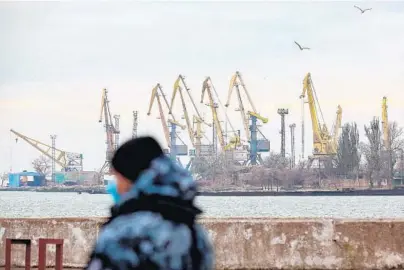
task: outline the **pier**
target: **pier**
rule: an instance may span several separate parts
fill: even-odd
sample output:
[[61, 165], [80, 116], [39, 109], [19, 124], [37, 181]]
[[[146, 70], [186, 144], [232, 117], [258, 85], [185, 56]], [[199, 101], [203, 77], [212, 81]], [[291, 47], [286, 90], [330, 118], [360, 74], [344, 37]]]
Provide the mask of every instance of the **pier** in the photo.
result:
[[[200, 221], [207, 229], [213, 242], [216, 253], [216, 269], [393, 269], [401, 269], [404, 265], [404, 234], [404, 220], [393, 219], [373, 220], [319, 219], [311, 219], [237, 218], [206, 218]], [[38, 264], [38, 238], [45, 238], [63, 239], [63, 268], [79, 268], [84, 266], [104, 220], [100, 218], [58, 218], [54, 219], [0, 219], [0, 268], [5, 266], [5, 244], [7, 238], [29, 239], [32, 243], [31, 258], [31, 266], [35, 268]], [[14, 246], [12, 252], [11, 267], [24, 267], [25, 257], [25, 248], [21, 246]], [[49, 245], [46, 256], [46, 263], [47, 267], [55, 265], [56, 249]]]

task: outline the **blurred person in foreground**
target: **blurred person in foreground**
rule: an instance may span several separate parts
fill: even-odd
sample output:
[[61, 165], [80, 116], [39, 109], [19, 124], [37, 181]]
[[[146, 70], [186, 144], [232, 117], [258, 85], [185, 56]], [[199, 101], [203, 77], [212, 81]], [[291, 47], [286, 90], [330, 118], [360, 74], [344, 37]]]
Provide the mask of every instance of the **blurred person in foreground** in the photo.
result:
[[113, 270], [118, 269], [190, 269], [211, 270], [214, 266], [213, 250], [206, 232], [201, 226], [195, 223], [196, 217], [203, 212], [194, 205], [194, 201], [197, 191], [196, 184], [188, 172], [175, 164], [170, 158], [166, 157], [158, 143], [152, 137], [141, 137], [129, 141], [122, 145], [116, 152], [112, 160], [113, 173], [116, 178], [116, 184], [109, 187], [109, 191], [114, 199], [115, 203], [111, 210], [111, 216], [102, 228], [86, 269], [92, 270], [109, 269]]

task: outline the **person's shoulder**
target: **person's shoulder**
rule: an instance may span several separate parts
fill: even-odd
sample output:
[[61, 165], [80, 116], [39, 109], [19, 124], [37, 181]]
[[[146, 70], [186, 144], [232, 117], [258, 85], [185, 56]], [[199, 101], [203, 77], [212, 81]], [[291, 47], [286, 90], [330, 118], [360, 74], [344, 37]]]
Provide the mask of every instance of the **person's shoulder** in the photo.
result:
[[115, 218], [101, 229], [98, 239], [96, 247], [96, 252], [103, 252], [115, 243], [121, 242], [125, 239], [135, 240], [139, 238], [144, 238], [148, 233], [149, 230], [162, 222], [161, 216], [157, 215], [153, 213], [145, 212], [139, 212], [126, 215], [119, 216]]

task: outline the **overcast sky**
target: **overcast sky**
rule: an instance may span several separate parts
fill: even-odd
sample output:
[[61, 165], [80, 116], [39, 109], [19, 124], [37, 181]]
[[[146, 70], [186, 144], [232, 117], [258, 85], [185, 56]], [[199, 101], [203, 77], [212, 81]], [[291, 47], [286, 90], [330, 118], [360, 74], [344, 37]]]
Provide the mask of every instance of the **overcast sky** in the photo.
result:
[[[122, 141], [130, 137], [132, 125], [132, 110], [139, 110], [139, 133], [154, 135], [165, 144], [156, 106], [150, 116], [146, 115], [152, 87], [158, 82], [162, 84], [167, 95], [171, 96], [173, 84], [179, 73], [185, 75], [195, 101], [200, 104], [201, 85], [204, 77], [210, 75], [224, 104], [226, 100], [230, 77], [236, 70], [240, 71], [260, 113], [269, 118], [269, 123], [262, 127], [262, 131], [271, 141], [272, 150], [280, 151], [280, 119], [276, 108], [290, 108], [287, 124], [296, 123], [296, 154], [300, 155], [301, 113], [299, 96], [302, 90], [302, 80], [307, 72], [311, 72], [326, 123], [331, 129], [338, 103], [343, 107], [343, 122], [357, 121], [361, 129], [372, 117], [381, 115], [381, 100], [384, 95], [388, 96], [390, 120], [402, 121], [404, 113], [404, 2], [266, 2], [155, 2], [117, 3], [113, 1], [101, 3], [61, 2], [0, 2], [0, 171], [31, 169], [31, 161], [40, 153], [21, 140], [17, 143], [9, 132], [10, 128], [43, 142], [50, 143], [50, 134], [57, 134], [57, 148], [83, 153], [85, 170], [99, 169], [105, 160], [105, 135], [103, 126], [98, 122], [102, 88], [108, 88], [112, 113], [121, 115]], [[312, 137], [309, 114], [306, 107], [306, 157], [311, 151]], [[236, 100], [234, 96], [229, 111], [233, 125], [241, 130], [242, 124], [238, 113], [234, 111]], [[354, 4], [374, 9], [363, 14], [353, 7]], [[299, 51], [294, 40], [313, 49], [309, 51]], [[175, 111], [177, 118], [181, 118], [180, 103], [177, 99]], [[202, 110], [208, 121], [211, 116], [205, 105]], [[180, 136], [189, 141], [185, 130]]]

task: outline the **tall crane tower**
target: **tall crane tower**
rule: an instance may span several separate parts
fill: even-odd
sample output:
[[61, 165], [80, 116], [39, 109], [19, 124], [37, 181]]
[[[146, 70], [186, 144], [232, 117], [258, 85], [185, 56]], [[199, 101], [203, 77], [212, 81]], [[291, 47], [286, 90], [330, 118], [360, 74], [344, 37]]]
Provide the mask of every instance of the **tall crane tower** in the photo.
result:
[[112, 119], [112, 115], [110, 109], [109, 102], [107, 94], [107, 89], [104, 88], [102, 91], [101, 108], [99, 120], [100, 124], [104, 119], [104, 124], [106, 135], [106, 158], [105, 162], [100, 171], [101, 175], [106, 173], [110, 174], [112, 168], [110, 164], [114, 152], [117, 148], [119, 137], [119, 132], [120, 134], [119, 127], [119, 116], [114, 116], [115, 121], [115, 126]]
[[285, 114], [286, 116], [289, 112], [288, 109], [280, 108], [277, 111], [278, 113], [281, 117], [281, 151], [281, 155], [284, 159], [286, 154], [285, 149], [285, 134], [286, 136], [285, 127]]
[[388, 183], [391, 187], [392, 183], [393, 170], [392, 161], [392, 154], [391, 143], [390, 130], [388, 120], [388, 114], [387, 97], [384, 96], [382, 100], [382, 120], [383, 140], [384, 152], [386, 156], [388, 161], [387, 166], [388, 164], [388, 173], [389, 171]]
[[385, 150], [389, 150], [390, 147], [389, 142], [389, 131], [388, 114], [387, 97], [383, 97], [382, 102], [382, 120], [383, 138], [383, 143]]
[[137, 137], [138, 119], [138, 111], [133, 111], [133, 120], [132, 135], [132, 139], [136, 138]]
[[294, 168], [295, 166], [295, 132], [296, 124], [294, 123], [289, 125], [291, 137], [291, 168]]
[[114, 135], [114, 148], [115, 150], [118, 149], [119, 145], [119, 141], [120, 137], [119, 138], [120, 132], [119, 125], [120, 119], [120, 115], [114, 115], [115, 124], [114, 126], [117, 132]]

